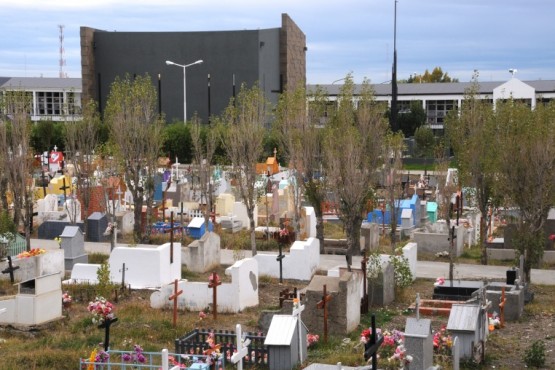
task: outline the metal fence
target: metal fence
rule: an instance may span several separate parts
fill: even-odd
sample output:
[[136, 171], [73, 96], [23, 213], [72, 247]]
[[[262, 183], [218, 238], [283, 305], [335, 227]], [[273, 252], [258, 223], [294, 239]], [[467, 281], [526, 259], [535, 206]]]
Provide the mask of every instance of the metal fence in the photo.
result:
[[[144, 359], [141, 363], [138, 359], [137, 353], [132, 351], [108, 350], [107, 352], [101, 351], [96, 353], [95, 359], [88, 358], [80, 359], [79, 365], [79, 369], [89, 369], [122, 370], [130, 369], [149, 370], [165, 370], [177, 368], [180, 369], [187, 369], [196, 363], [202, 363], [209, 364], [211, 360], [209, 356], [199, 355], [194, 356], [169, 353], [167, 351], [159, 352], [140, 352]], [[226, 367], [224, 362], [222, 368]]]
[[[210, 335], [213, 335], [215, 344], [220, 345], [220, 351], [228, 361], [236, 350], [236, 335], [234, 331], [221, 330], [217, 331], [202, 329], [196, 329], [175, 340], [175, 352], [181, 354], [187, 354], [192, 355], [201, 354], [206, 350], [210, 348], [207, 341]], [[252, 366], [268, 366], [269, 353], [267, 348], [264, 343], [266, 337], [260, 333], [253, 333], [247, 332], [243, 333], [244, 339], [250, 339], [251, 343], [248, 347], [248, 355], [243, 360], [243, 366], [247, 367]]]

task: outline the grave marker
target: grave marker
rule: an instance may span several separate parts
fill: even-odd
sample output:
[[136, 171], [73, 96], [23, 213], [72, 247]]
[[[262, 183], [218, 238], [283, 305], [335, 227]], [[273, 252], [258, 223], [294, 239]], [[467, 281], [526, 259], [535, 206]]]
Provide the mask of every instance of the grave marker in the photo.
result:
[[170, 301], [173, 300], [173, 324], [174, 328], [176, 327], [177, 313], [177, 304], [178, 304], [177, 300], [178, 296], [182, 294], [184, 290], [178, 290], [178, 279], [174, 279], [174, 294], [172, 294], [169, 298]]
[[213, 272], [210, 276], [209, 278], [209, 282], [208, 287], [212, 289], [213, 289], [213, 316], [215, 322], [217, 318], [217, 286], [221, 285], [222, 283], [217, 273]]
[[252, 341], [249, 339], [243, 339], [241, 329], [241, 325], [237, 323], [236, 328], [236, 347], [237, 351], [231, 357], [231, 362], [237, 365], [237, 370], [242, 370], [243, 358], [247, 355], [249, 351], [248, 347]]
[[122, 277], [121, 288], [124, 292], [125, 289], [125, 271], [129, 270], [126, 267], [124, 262], [122, 266], [122, 267], [123, 268], [118, 271], [122, 273]]
[[322, 299], [317, 304], [317, 308], [319, 309], [323, 309], [324, 315], [324, 342], [327, 343], [328, 335], [328, 311], [327, 302], [329, 302], [332, 298], [331, 294], [327, 294], [327, 288], [325, 283], [323, 286], [323, 292]]
[[303, 356], [302, 351], [303, 347], [302, 342], [302, 327], [301, 314], [304, 310], [306, 305], [302, 305], [301, 302], [300, 298], [300, 294], [297, 290], [296, 302], [293, 306], [292, 316], [296, 318], [297, 318], [299, 345], [299, 362], [302, 363], [303, 361]]
[[63, 180], [63, 186], [59, 188], [59, 189], [63, 191], [64, 199], [64, 204], [67, 200], [67, 195], [66, 190], [71, 188], [71, 186], [66, 185], [65, 176], [64, 176], [62, 180]]
[[174, 226], [174, 222], [173, 211], [171, 212], [170, 221], [170, 228], [166, 230], [166, 229], [162, 232], [165, 232], [163, 233], [170, 232], [170, 264], [172, 264], [174, 259], [173, 245], [174, 237], [174, 230], [180, 229], [182, 225], [176, 226]]
[[452, 360], [453, 370], [459, 370], [460, 366], [460, 349], [459, 340], [457, 336], [455, 336], [453, 340], [452, 347]]
[[500, 328], [502, 328], [504, 327], [505, 317], [504, 310], [506, 302], [505, 291], [505, 287], [502, 287], [502, 290], [500, 302], [498, 306], [499, 306], [500, 314]]
[[283, 244], [279, 243], [279, 254], [276, 259], [279, 263], [279, 269], [280, 279], [280, 283], [283, 283], [283, 278], [282, 265], [282, 261], [285, 256], [282, 252], [282, 245]]
[[7, 268], [4, 270], [2, 270], [2, 273], [5, 274], [9, 273], [10, 277], [10, 280], [13, 285], [14, 281], [15, 283], [14, 276], [13, 272], [21, 267], [17, 266], [14, 267], [12, 261], [11, 256], [7, 256], [8, 262], [8, 268]]
[[107, 318], [103, 321], [104, 322], [97, 327], [100, 328], [104, 328], [105, 330], [104, 350], [107, 351], [109, 350], [110, 330], [110, 326], [114, 323], [118, 321], [118, 319], [116, 318]]
[[365, 345], [364, 356], [364, 360], [367, 361], [372, 357], [372, 369], [377, 369], [377, 352], [379, 348], [383, 342], [384, 338], [383, 336], [377, 337], [377, 333], [375, 315], [373, 314], [371, 318], [371, 336], [369, 341]]
[[369, 300], [367, 281], [368, 281], [366, 269], [368, 261], [368, 259], [366, 255], [366, 251], [364, 251], [362, 260], [361, 261], [361, 269], [363, 277], [363, 295], [361, 299], [361, 311], [360, 309], [361, 314], [365, 314], [368, 312]]

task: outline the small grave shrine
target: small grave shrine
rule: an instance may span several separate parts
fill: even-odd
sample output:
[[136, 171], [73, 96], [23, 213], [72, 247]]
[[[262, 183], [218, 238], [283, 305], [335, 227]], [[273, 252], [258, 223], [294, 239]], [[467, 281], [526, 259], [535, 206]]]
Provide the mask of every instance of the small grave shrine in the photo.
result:
[[60, 275], [56, 274], [44, 275], [28, 280], [22, 282], [18, 284], [18, 293], [15, 297], [10, 299], [0, 300], [0, 310], [5, 308], [6, 312], [0, 316], [0, 323], [5, 323], [23, 325], [39, 325], [62, 317], [62, 293]]
[[108, 240], [108, 236], [104, 234], [107, 228], [108, 224], [108, 220], [106, 214], [102, 214], [101, 212], [93, 212], [87, 219], [87, 240], [91, 242], [103, 242]]
[[76, 226], [66, 226], [60, 236], [61, 240], [61, 247], [64, 251], [64, 264], [65, 270], [71, 270], [76, 263], [88, 263], [88, 256], [85, 252], [84, 247], [84, 235], [80, 228]]
[[[199, 239], [204, 235], [207, 230], [206, 231], [205, 219], [202, 217], [194, 217], [187, 226], [187, 231], [190, 236], [195, 239]], [[213, 225], [212, 221], [209, 221], [208, 227], [208, 231], [213, 231]]]
[[[223, 354], [232, 354], [237, 350], [236, 335], [235, 331], [220, 330], [194, 329], [186, 334], [182, 337], [175, 340], [175, 351], [177, 354], [190, 355], [201, 355], [210, 348], [209, 337], [219, 348], [219, 352]], [[269, 358], [267, 349], [264, 343], [266, 336], [260, 333], [243, 332], [243, 339], [251, 341], [248, 345], [248, 357], [243, 358], [242, 365], [247, 367], [254, 366], [267, 365]]]
[[479, 304], [453, 304], [447, 325], [447, 329], [453, 337], [458, 337], [460, 342], [460, 355], [462, 359], [472, 359], [479, 363], [483, 361], [485, 356], [485, 343], [488, 326], [486, 321], [487, 317]]
[[407, 318], [405, 329], [405, 346], [408, 354], [409, 354], [414, 358], [410, 365], [410, 368], [419, 369], [429, 369], [433, 364], [433, 338], [431, 330], [431, 320], [420, 318], [418, 312], [416, 318]]
[[466, 301], [472, 297], [473, 293], [484, 287], [484, 283], [481, 281], [455, 280], [451, 282], [450, 280], [445, 280], [443, 284], [435, 285], [433, 295], [433, 299], [447, 300]]
[[[524, 293], [524, 289], [520, 289], [518, 285], [512, 285], [495, 282], [491, 282], [486, 287], [486, 299], [491, 302], [490, 313], [496, 312], [500, 314], [502, 310], [506, 321], [516, 321], [523, 315], [525, 299]], [[500, 305], [504, 300], [505, 303], [501, 310]]]
[[303, 362], [306, 358], [307, 354], [307, 343], [306, 339], [308, 331], [304, 324], [299, 325], [299, 318], [289, 315], [274, 315], [267, 335], [264, 344], [268, 350], [268, 362], [270, 370], [287, 370], [295, 368], [298, 364]]

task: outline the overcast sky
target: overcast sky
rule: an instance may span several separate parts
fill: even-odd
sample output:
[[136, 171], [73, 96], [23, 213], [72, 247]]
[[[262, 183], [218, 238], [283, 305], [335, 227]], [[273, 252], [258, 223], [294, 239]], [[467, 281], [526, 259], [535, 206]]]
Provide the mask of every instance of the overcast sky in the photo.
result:
[[[307, 41], [307, 83], [312, 84], [326, 84], [342, 78], [351, 71], [357, 84], [365, 77], [375, 84], [390, 81], [393, 55], [394, 0], [117, 0], [0, 0], [0, 76], [31, 77], [59, 77], [59, 25], [64, 25], [65, 71], [69, 77], [81, 77], [79, 29], [84, 26], [113, 31], [201, 31], [266, 29], [281, 27], [281, 13], [287, 13], [305, 33]], [[510, 78], [509, 68], [518, 69], [516, 76], [522, 80], [555, 80], [555, 0], [399, 0], [397, 4], [397, 34], [398, 78], [405, 79], [415, 72], [420, 73], [438, 66], [460, 81], [469, 81], [475, 69], [479, 71], [481, 81], [503, 81]]]

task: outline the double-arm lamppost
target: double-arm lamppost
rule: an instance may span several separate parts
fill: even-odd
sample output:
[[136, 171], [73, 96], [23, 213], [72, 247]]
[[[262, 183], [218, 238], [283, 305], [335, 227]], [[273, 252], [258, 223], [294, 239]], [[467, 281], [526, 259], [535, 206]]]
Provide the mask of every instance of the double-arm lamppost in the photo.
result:
[[192, 63], [184, 65], [178, 64], [168, 60], [166, 63], [168, 65], [174, 65], [183, 68], [183, 86], [184, 96], [183, 100], [184, 110], [184, 123], [186, 123], [187, 117], [186, 93], [186, 68], [191, 66], [194, 65], [203, 63], [203, 60], [198, 60]]

